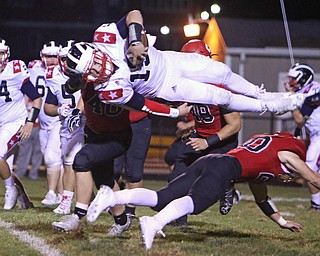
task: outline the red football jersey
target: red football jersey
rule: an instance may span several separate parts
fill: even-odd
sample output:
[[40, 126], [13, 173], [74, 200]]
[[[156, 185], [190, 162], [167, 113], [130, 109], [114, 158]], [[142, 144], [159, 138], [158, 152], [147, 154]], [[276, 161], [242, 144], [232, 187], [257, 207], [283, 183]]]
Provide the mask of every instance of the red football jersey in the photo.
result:
[[263, 179], [265, 181], [272, 177], [276, 177], [279, 175], [287, 174], [289, 172], [280, 161], [278, 157], [278, 151], [290, 151], [297, 154], [304, 162], [306, 158], [306, 150], [303, 142], [287, 132], [281, 132], [273, 135], [267, 134], [257, 134], [237, 148], [230, 151], [227, 153], [235, 157], [240, 161], [242, 168], [242, 173], [241, 180]]
[[222, 127], [226, 124], [221, 111], [220, 107], [211, 105], [208, 105], [194, 104], [191, 111], [195, 121], [195, 129], [197, 133], [198, 134], [203, 137], [206, 138], [216, 133], [221, 130]]
[[94, 90], [93, 85], [92, 87], [89, 83], [86, 88], [82, 92], [82, 97], [84, 102], [84, 106], [86, 118], [86, 123], [89, 128], [93, 131], [99, 134], [109, 132], [117, 132], [126, 130], [130, 129], [129, 111], [122, 108], [118, 106], [107, 104], [102, 103], [98, 95], [98, 92]]

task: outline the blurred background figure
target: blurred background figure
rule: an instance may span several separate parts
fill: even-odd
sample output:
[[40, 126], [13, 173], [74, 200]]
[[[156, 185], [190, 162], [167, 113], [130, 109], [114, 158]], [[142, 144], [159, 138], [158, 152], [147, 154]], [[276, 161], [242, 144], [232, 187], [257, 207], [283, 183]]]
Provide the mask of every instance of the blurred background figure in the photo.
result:
[[[30, 75], [24, 62], [20, 60], [15, 60], [9, 61], [10, 53], [10, 49], [5, 40], [0, 38], [0, 78], [1, 82], [0, 89], [0, 109], [1, 113], [0, 118], [0, 174], [6, 188], [4, 210], [10, 210], [14, 208], [19, 196], [21, 196], [22, 208], [29, 208], [34, 206], [29, 199], [19, 178], [12, 172], [13, 166], [13, 159], [12, 155], [19, 142], [29, 138], [32, 132], [33, 126], [39, 114], [42, 101], [41, 97], [30, 81]], [[25, 94], [32, 102], [31, 110], [28, 116], [25, 101]]]
[[[37, 180], [39, 175], [39, 171], [40, 167], [43, 162], [43, 157], [40, 146], [39, 131], [39, 124], [37, 119], [34, 124], [34, 127], [29, 138], [20, 142], [18, 151], [15, 157], [15, 174], [19, 177], [23, 177], [27, 175], [29, 179], [33, 180]], [[26, 97], [27, 110], [30, 114], [32, 107], [32, 101]], [[31, 164], [30, 170], [29, 168], [29, 164]]]
[[[320, 166], [320, 94], [320, 83], [314, 82], [314, 70], [308, 64], [296, 63], [289, 69], [288, 76], [289, 81], [285, 85], [287, 90], [296, 93], [303, 93], [306, 97], [304, 103], [301, 107], [293, 111], [292, 114], [297, 126], [295, 132], [295, 137], [301, 137], [302, 133], [302, 128], [305, 127], [307, 136], [306, 140], [307, 152], [306, 164], [315, 172], [319, 172]], [[307, 183], [311, 197], [311, 208], [320, 212], [320, 191], [309, 183]]]
[[44, 44], [40, 52], [40, 56], [41, 60], [33, 60], [28, 65], [31, 80], [41, 96], [42, 96], [42, 104], [39, 116], [39, 129], [40, 145], [46, 168], [46, 172], [48, 192], [45, 197], [41, 202], [44, 205], [50, 207], [59, 204], [62, 198], [62, 192], [63, 190], [60, 178], [62, 162], [61, 152], [60, 137], [59, 133], [61, 124], [58, 117], [53, 117], [49, 116], [44, 113], [44, 107], [45, 99], [48, 93], [48, 89], [46, 85], [45, 72], [46, 68], [58, 64], [58, 56], [60, 45], [54, 41], [50, 41]]

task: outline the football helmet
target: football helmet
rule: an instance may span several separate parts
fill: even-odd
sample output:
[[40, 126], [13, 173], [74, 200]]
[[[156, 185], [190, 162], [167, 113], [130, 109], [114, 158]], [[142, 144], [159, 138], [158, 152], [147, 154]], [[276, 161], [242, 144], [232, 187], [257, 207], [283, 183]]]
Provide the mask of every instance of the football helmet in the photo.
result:
[[57, 42], [53, 41], [51, 41], [49, 42], [44, 44], [42, 49], [40, 52], [40, 56], [44, 66], [47, 67], [51, 65], [57, 65], [58, 63], [58, 55], [60, 47], [61, 46], [55, 43]]
[[290, 91], [291, 88], [295, 91], [297, 91], [301, 89], [305, 86], [312, 82], [314, 78], [314, 72], [312, 68], [309, 65], [305, 64], [295, 63], [289, 70], [287, 76], [289, 77], [289, 81], [286, 85]]
[[201, 40], [195, 39], [193, 39], [184, 44], [181, 50], [181, 52], [193, 53], [197, 53], [206, 56], [211, 57], [212, 55], [211, 51], [208, 45]]
[[91, 44], [85, 42], [81, 42], [73, 45], [69, 51], [67, 55], [67, 69], [66, 71], [69, 76], [73, 74], [82, 74], [83, 79], [88, 82], [102, 83], [108, 81], [114, 70], [114, 66], [112, 62], [110, 57], [106, 54], [94, 48]]
[[75, 43], [75, 41], [73, 40], [67, 40], [64, 45], [60, 47], [58, 54], [58, 58], [59, 66], [60, 66], [62, 71], [66, 74], [67, 74], [67, 66], [66, 61], [68, 52]]
[[0, 68], [4, 67], [8, 62], [9, 61], [10, 53], [10, 49], [8, 45], [6, 45], [6, 41], [4, 39], [0, 38]]

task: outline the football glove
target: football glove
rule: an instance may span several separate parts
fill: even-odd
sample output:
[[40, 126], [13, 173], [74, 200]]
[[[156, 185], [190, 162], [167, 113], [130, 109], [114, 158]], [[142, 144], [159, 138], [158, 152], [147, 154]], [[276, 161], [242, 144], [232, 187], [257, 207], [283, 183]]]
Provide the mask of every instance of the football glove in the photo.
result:
[[67, 126], [70, 133], [73, 133], [75, 129], [81, 125], [81, 120], [82, 112], [78, 109], [74, 109], [71, 114], [67, 121]]
[[69, 104], [63, 104], [59, 107], [58, 107], [57, 111], [60, 116], [66, 117], [68, 116], [70, 112], [70, 108]]

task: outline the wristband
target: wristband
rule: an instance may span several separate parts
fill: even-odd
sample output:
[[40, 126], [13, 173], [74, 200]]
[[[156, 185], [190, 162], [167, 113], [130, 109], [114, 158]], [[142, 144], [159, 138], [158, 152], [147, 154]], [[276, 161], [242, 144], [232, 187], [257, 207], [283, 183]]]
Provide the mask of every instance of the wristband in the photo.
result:
[[280, 218], [275, 222], [279, 223], [277, 224], [282, 227], [286, 225], [287, 223], [287, 222], [281, 215]]
[[81, 115], [82, 113], [79, 109], [75, 108], [76, 109], [73, 109], [71, 114], [74, 116], [77, 115]]
[[38, 117], [40, 110], [39, 108], [33, 107], [32, 107], [28, 115], [27, 122], [30, 122], [35, 123], [35, 122]]
[[220, 137], [216, 134], [214, 134], [209, 137], [205, 139], [209, 147], [210, 146], [211, 146], [220, 142], [221, 141]]
[[143, 30], [143, 26], [140, 24], [135, 22], [131, 22], [128, 27], [129, 31], [128, 40], [129, 45], [130, 45], [134, 42], [139, 41], [141, 41], [141, 34]]
[[274, 213], [278, 212], [278, 210], [274, 204], [270, 197], [266, 196], [268, 197], [264, 200], [265, 201], [259, 202], [257, 204], [262, 211], [265, 215], [270, 216]]
[[175, 108], [170, 108], [170, 110], [169, 117], [176, 118], [179, 116], [179, 109]]

